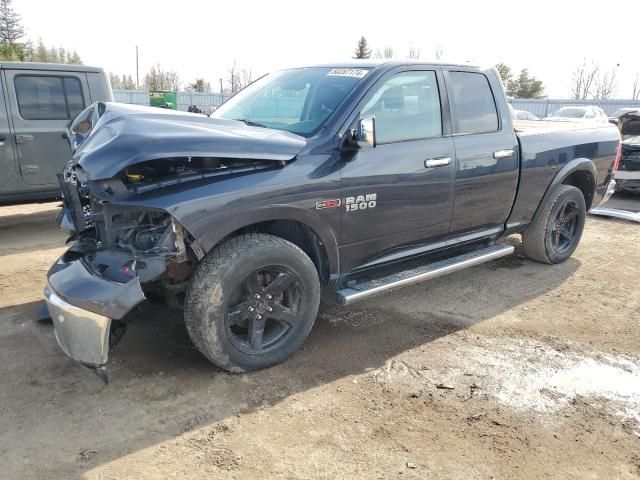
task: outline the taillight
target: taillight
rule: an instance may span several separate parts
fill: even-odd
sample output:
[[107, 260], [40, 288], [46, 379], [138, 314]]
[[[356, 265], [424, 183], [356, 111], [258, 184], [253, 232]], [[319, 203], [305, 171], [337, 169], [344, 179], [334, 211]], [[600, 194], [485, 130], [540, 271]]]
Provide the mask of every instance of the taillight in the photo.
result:
[[613, 170], [613, 171], [617, 171], [619, 169], [620, 161], [621, 163], [622, 149], [622, 145], [623, 144], [619, 143], [617, 150], [616, 158], [614, 163]]

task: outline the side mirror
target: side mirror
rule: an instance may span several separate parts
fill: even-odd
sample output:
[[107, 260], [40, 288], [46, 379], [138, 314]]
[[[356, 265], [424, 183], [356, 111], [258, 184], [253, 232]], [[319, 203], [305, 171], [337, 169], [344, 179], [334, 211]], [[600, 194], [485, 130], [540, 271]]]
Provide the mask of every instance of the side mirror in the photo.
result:
[[375, 125], [375, 116], [368, 116], [360, 119], [357, 123], [356, 127], [350, 131], [350, 144], [359, 148], [373, 148], [376, 146]]

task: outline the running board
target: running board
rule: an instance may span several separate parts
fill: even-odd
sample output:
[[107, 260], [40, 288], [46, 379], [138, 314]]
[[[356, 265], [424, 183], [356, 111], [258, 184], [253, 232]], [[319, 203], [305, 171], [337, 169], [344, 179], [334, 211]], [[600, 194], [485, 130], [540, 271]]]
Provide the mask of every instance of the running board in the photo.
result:
[[513, 245], [497, 244], [491, 246], [468, 253], [438, 261], [415, 268], [396, 273], [345, 288], [337, 292], [337, 302], [341, 305], [348, 305], [358, 300], [384, 291], [434, 278], [451, 273], [511, 254], [515, 251]]

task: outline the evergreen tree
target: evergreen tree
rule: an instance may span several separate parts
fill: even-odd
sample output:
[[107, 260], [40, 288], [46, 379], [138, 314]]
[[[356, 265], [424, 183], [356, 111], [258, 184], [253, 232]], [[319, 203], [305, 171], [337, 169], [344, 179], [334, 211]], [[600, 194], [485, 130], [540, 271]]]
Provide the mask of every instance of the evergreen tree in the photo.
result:
[[205, 91], [206, 86], [204, 78], [196, 78], [195, 82], [189, 85], [195, 92], [205, 92], [206, 90]]
[[[123, 89], [130, 90], [135, 90], [136, 86], [133, 80], [132, 81], [132, 76], [129, 74], [126, 79], [126, 81], [123, 80]], [[123, 77], [124, 79], [124, 74]]]
[[41, 38], [38, 40], [38, 44], [35, 51], [34, 57], [35, 61], [42, 62], [48, 62], [48, 51]]
[[513, 83], [513, 96], [517, 98], [544, 98], [544, 87], [542, 81], [538, 80], [534, 77], [529, 75], [528, 69], [524, 68], [521, 71], [518, 77]]
[[81, 59], [79, 55], [75, 49], [71, 52], [72, 53], [67, 55], [67, 61], [66, 63], [78, 65], [82, 65], [83, 64]]
[[59, 63], [59, 58], [58, 51], [55, 47], [51, 47], [48, 51], [48, 62], [53, 63]]
[[121, 84], [120, 77], [116, 74], [109, 72], [108, 75], [110, 83], [112, 89], [119, 89], [121, 88]]
[[366, 59], [370, 58], [371, 54], [371, 50], [368, 48], [368, 44], [366, 38], [362, 36], [357, 45], [356, 49], [354, 53], [354, 59]]
[[24, 29], [20, 15], [14, 11], [12, 4], [12, 0], [0, 0], [0, 44], [16, 44], [24, 35]]

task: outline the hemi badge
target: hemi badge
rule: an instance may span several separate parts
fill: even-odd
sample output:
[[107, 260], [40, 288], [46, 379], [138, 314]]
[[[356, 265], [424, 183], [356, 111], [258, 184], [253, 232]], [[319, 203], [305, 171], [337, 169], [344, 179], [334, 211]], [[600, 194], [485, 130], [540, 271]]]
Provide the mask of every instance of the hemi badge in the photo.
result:
[[316, 209], [333, 208], [340, 207], [341, 203], [341, 199], [333, 199], [331, 200], [327, 200], [321, 201], [316, 203]]

